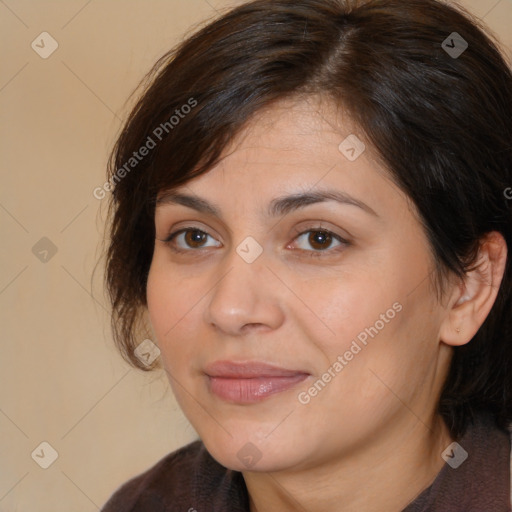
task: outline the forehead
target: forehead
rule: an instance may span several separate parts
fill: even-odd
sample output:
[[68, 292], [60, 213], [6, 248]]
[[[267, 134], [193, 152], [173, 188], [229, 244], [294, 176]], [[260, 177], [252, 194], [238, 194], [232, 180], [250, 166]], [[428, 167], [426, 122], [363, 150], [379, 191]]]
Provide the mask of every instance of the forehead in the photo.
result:
[[360, 131], [343, 108], [326, 98], [315, 96], [283, 99], [255, 113], [224, 150], [224, 156], [229, 156], [231, 160], [247, 160], [255, 163], [268, 164], [277, 157], [282, 165], [301, 165], [314, 154], [316, 162], [333, 164], [333, 155], [340, 157], [339, 151], [332, 152], [332, 149], [338, 150], [338, 146], [343, 139]]
[[[371, 147], [355, 124], [340, 108], [324, 99], [308, 98], [283, 100], [256, 113], [226, 147], [218, 164], [208, 171], [171, 191], [187, 193], [191, 191], [204, 197], [223, 197], [246, 202], [295, 193], [314, 193], [323, 189], [336, 189], [342, 194], [363, 197], [367, 204], [379, 191], [383, 193], [398, 192], [389, 179], [389, 174], [378, 162]], [[160, 199], [169, 194], [167, 190], [160, 193]]]

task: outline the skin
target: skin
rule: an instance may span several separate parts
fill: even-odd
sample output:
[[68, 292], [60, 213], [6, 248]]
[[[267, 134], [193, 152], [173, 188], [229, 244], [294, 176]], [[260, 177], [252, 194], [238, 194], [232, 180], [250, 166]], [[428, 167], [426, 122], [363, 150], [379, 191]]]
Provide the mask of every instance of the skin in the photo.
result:
[[[180, 192], [196, 195], [218, 206], [222, 219], [169, 201], [158, 205], [155, 212], [156, 240], [147, 286], [148, 313], [170, 383], [181, 408], [213, 457], [224, 466], [242, 472], [250, 495], [251, 511], [400, 511], [431, 483], [444, 464], [440, 454], [453, 441], [435, 409], [451, 358], [453, 346], [468, 342], [490, 311], [503, 272], [506, 250], [499, 236], [490, 237], [482, 256], [485, 270], [468, 277], [467, 283], [453, 282], [440, 302], [433, 285], [433, 260], [428, 241], [412, 205], [374, 157], [370, 145], [346, 115], [325, 102], [311, 99], [281, 102], [257, 114], [226, 151], [225, 158], [209, 172], [179, 187]], [[309, 377], [294, 388], [247, 406], [228, 403], [209, 392], [204, 366], [217, 360], [258, 361], [308, 372]], [[266, 216], [267, 203], [279, 196], [326, 188], [339, 190], [365, 203], [375, 214], [356, 206], [331, 202], [316, 203], [275, 218]], [[357, 335], [374, 324], [397, 302], [401, 309], [307, 405], [298, 401], [299, 392], [305, 392], [346, 352]], [[349, 161], [337, 147], [350, 134], [357, 134], [367, 148], [355, 161]], [[254, 238], [264, 251], [253, 263], [246, 263], [235, 250], [248, 235]], [[236, 454], [250, 441], [262, 456], [250, 469]], [[163, 242], [171, 233], [190, 226], [210, 235], [199, 242], [182, 234], [170, 242]], [[348, 241], [343, 243], [334, 238], [324, 248], [317, 242], [319, 226]]]

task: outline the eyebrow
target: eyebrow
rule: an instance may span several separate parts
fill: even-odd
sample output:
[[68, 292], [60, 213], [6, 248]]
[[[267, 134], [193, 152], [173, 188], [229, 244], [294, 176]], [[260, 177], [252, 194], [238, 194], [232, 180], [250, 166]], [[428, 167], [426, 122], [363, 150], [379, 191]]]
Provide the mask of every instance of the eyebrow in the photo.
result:
[[[328, 189], [289, 195], [276, 198], [271, 201], [267, 210], [267, 215], [271, 217], [283, 216], [291, 212], [312, 204], [330, 201], [345, 205], [355, 206], [372, 215], [378, 217], [378, 214], [369, 206], [360, 200], [353, 197], [347, 193], [336, 190]], [[217, 206], [198, 196], [169, 191], [157, 199], [156, 204], [157, 206], [165, 204], [179, 204], [209, 215], [215, 216], [222, 219], [222, 215], [220, 210]]]

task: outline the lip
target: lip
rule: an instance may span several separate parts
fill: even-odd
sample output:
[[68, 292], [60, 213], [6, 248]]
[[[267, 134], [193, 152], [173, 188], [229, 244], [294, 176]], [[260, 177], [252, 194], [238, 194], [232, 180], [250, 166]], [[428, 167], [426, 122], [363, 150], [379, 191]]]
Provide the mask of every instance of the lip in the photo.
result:
[[261, 362], [253, 361], [246, 362], [218, 361], [207, 366], [204, 371], [208, 378], [208, 385], [210, 392], [229, 403], [246, 404], [259, 402], [277, 393], [286, 391], [306, 379], [310, 374], [302, 370], [292, 370]]

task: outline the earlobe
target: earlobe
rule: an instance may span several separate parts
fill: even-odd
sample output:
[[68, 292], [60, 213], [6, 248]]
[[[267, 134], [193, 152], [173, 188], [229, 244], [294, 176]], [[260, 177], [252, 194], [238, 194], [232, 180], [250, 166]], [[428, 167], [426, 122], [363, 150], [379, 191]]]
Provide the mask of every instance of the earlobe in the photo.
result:
[[503, 236], [497, 232], [490, 232], [483, 237], [481, 241], [478, 255], [475, 264], [466, 274], [463, 281], [453, 287], [452, 294], [447, 305], [446, 315], [441, 325], [439, 339], [450, 346], [459, 346], [468, 343], [475, 335], [487, 317], [493, 306], [497, 296], [504, 273], [507, 259], [507, 247]]

